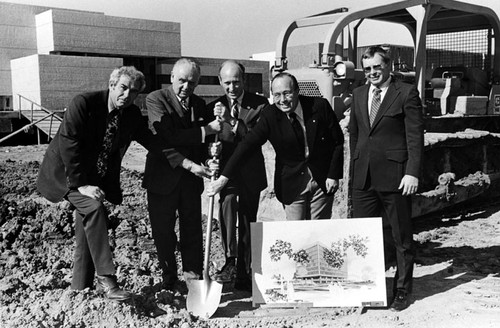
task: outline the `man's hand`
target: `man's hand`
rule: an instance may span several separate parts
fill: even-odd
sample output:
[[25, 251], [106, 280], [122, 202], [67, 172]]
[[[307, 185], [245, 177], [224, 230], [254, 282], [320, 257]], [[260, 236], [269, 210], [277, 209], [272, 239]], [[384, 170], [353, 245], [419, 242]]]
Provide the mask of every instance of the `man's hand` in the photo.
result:
[[339, 183], [338, 179], [335, 179], [327, 178], [325, 182], [326, 190], [329, 195], [333, 194], [337, 191], [339, 187]]
[[214, 196], [218, 193], [219, 193], [222, 188], [226, 185], [229, 180], [228, 178], [222, 175], [217, 179], [218, 180], [213, 181], [208, 185], [207, 190], [207, 194], [209, 197]]
[[215, 134], [222, 130], [222, 122], [220, 119], [216, 118], [216, 119], [209, 123], [204, 127], [206, 135], [210, 135]]
[[215, 142], [209, 143], [208, 149], [208, 153], [210, 157], [219, 157], [222, 150], [222, 143], [219, 141]]
[[105, 197], [105, 194], [103, 190], [96, 186], [89, 185], [85, 185], [85, 186], [78, 187], [78, 190], [81, 194], [91, 198], [99, 201], [103, 201]]
[[210, 168], [206, 167], [207, 166], [200, 165], [193, 163], [190, 169], [190, 172], [199, 177], [204, 178], [212, 178], [210, 177], [214, 174], [213, 173]]
[[228, 122], [231, 118], [231, 116], [230, 112], [226, 106], [220, 102], [217, 102], [214, 107], [214, 116], [219, 117], [223, 120], [222, 121]]
[[414, 177], [410, 175], [405, 175], [402, 179], [398, 189], [402, 190], [402, 194], [403, 196], [415, 194], [418, 188], [418, 178]]
[[216, 175], [220, 168], [219, 161], [218, 159], [210, 159], [206, 161], [206, 165], [209, 167], [210, 171], [214, 173], [214, 175]]

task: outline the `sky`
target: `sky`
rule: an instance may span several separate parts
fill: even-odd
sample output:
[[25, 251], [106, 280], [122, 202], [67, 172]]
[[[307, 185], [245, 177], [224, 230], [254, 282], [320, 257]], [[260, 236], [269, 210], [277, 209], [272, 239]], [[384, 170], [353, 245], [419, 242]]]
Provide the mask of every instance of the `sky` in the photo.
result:
[[[292, 22], [297, 19], [335, 9], [346, 5], [346, 0], [4, 0], [0, 1], [3, 2], [102, 12], [107, 15], [166, 21], [181, 22], [181, 53], [185, 56], [220, 58], [248, 59], [252, 54], [275, 51], [279, 33]], [[324, 41], [325, 26], [322, 30], [315, 28], [304, 30], [293, 34], [289, 44], [304, 44]], [[348, 3], [385, 3], [392, 0], [352, 0]]]
[[[350, 7], [364, 6], [368, 4], [388, 4], [396, 0], [0, 0], [0, 2], [7, 2], [60, 8], [102, 12], [106, 15], [144, 19], [181, 22], [181, 52], [183, 56], [243, 59], [251, 58], [252, 54], [275, 51], [278, 37], [281, 31], [297, 19], [332, 10], [343, 6]], [[403, 45], [411, 45], [410, 34], [403, 28], [393, 24], [388, 27], [369, 25], [365, 28], [360, 28], [359, 45], [366, 45], [388, 43]], [[324, 42], [327, 26], [297, 30], [290, 39], [290, 45]], [[500, 4], [499, 0], [461, 0], [470, 3], [482, 3], [490, 6]]]

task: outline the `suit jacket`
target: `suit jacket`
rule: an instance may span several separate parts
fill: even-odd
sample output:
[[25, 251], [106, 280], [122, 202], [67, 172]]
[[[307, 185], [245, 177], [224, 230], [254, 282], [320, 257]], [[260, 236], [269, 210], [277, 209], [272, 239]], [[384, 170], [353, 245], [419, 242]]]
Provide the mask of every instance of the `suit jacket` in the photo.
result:
[[361, 86], [353, 91], [353, 101], [349, 123], [352, 170], [352, 181], [354, 189], [363, 189], [367, 187], [368, 178], [371, 183], [371, 187], [378, 191], [396, 192], [403, 176], [407, 174], [416, 177], [420, 177], [420, 172], [424, 147], [423, 122], [421, 103], [417, 90], [414, 86], [393, 80], [390, 84], [371, 128], [369, 124], [368, 105], [369, 85]]
[[120, 186], [120, 176], [121, 160], [131, 141], [136, 140], [148, 149], [152, 149], [155, 138], [148, 128], [139, 108], [134, 105], [122, 110], [118, 132], [108, 162], [107, 174], [102, 178], [98, 177], [96, 165], [97, 160], [103, 141], [107, 125], [108, 105], [108, 90], [86, 93], [77, 96], [73, 99], [65, 113], [62, 123], [56, 135], [49, 145], [40, 168], [37, 180], [37, 187], [39, 192], [50, 201], [55, 202], [61, 201], [70, 189], [76, 189], [81, 186], [88, 185], [95, 185], [103, 189], [106, 194], [106, 199], [112, 203], [119, 204], [122, 200], [122, 194]]
[[[269, 106], [268, 100], [261, 96], [251, 93], [245, 92], [242, 98], [240, 109], [237, 129], [234, 133], [230, 131], [226, 134], [228, 124], [225, 126], [224, 130], [219, 139], [222, 143], [222, 150], [220, 156], [220, 167], [223, 169], [239, 143], [247, 133], [253, 129], [258, 122], [261, 112]], [[249, 152], [244, 161], [239, 168], [235, 180], [246, 185], [252, 191], [257, 193], [267, 187], [267, 182], [264, 159], [261, 149], [255, 149], [255, 151]], [[213, 115], [213, 109], [216, 103], [220, 101], [229, 109], [230, 105], [226, 96], [223, 96], [208, 104], [209, 113]]]
[[309, 149], [309, 156], [306, 160], [287, 115], [274, 105], [263, 111], [259, 121], [252, 130], [237, 147], [233, 155], [228, 162], [222, 174], [227, 177], [233, 178], [238, 169], [238, 164], [246, 159], [246, 154], [256, 149], [269, 140], [276, 153], [274, 183], [277, 199], [284, 204], [291, 204], [302, 191], [303, 186], [300, 177], [309, 167], [313, 178], [326, 193], [325, 182], [326, 178], [341, 179], [343, 172], [343, 134], [330, 104], [324, 98], [298, 96], [303, 110], [306, 133], [306, 139]]
[[[183, 174], [190, 174], [180, 166], [184, 158], [188, 158], [194, 162], [201, 163], [208, 157], [208, 148], [203, 145], [201, 127], [208, 123], [206, 105], [203, 99], [195, 95], [191, 95], [189, 99], [190, 114], [185, 113], [171, 86], [170, 87], [151, 92], [146, 98], [146, 103], [150, 127], [169, 148], [163, 151], [169, 161], [166, 163], [162, 157], [153, 152], [147, 154], [144, 176], [142, 186], [152, 192], [162, 194], [169, 194], [179, 182]], [[203, 179], [199, 179], [199, 192], [203, 192]]]

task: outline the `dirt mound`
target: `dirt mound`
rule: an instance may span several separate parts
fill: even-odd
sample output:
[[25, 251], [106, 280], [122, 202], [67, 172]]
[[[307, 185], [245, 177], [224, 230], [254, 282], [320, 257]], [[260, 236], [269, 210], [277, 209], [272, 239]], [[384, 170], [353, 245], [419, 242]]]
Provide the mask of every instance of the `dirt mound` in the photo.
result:
[[[109, 205], [110, 228], [109, 232], [120, 283], [136, 295], [130, 302], [118, 303], [105, 300], [94, 290], [74, 291], [70, 289], [74, 243], [74, 234], [72, 210], [68, 203], [51, 204], [39, 196], [34, 187], [42, 151], [36, 152], [33, 160], [24, 152], [9, 148], [8, 159], [0, 152], [0, 254], [0, 327], [271, 327], [328, 327], [332, 326], [381, 327], [497, 327], [500, 323], [500, 206], [493, 204], [468, 214], [427, 218], [416, 222], [415, 239], [418, 245], [418, 253], [415, 275], [414, 299], [410, 308], [398, 314], [385, 309], [330, 309], [308, 308], [280, 309], [268, 307], [252, 307], [251, 294], [237, 291], [225, 284], [220, 306], [212, 319], [204, 320], [192, 316], [185, 310], [186, 290], [175, 293], [159, 289], [161, 278], [147, 214], [145, 191], [140, 186], [142, 172], [126, 169], [122, 171], [123, 204], [118, 206]], [[216, 223], [212, 248], [213, 270], [222, 264], [223, 254]], [[388, 285], [394, 272], [388, 272]]]

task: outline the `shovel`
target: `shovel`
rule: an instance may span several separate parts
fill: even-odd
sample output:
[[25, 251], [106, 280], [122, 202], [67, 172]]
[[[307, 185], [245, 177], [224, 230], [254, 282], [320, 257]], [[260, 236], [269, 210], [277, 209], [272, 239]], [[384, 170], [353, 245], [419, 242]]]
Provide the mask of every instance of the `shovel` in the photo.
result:
[[[188, 312], [191, 312], [193, 315], [209, 319], [215, 312], [219, 306], [223, 285], [210, 279], [209, 272], [209, 257], [211, 244], [212, 222], [214, 207], [214, 196], [209, 196], [209, 210], [207, 220], [207, 224], [205, 242], [205, 248], [203, 274], [203, 280], [190, 280], [188, 287], [188, 292], [186, 304]], [[215, 177], [213, 174], [211, 181], [215, 181]], [[212, 157], [216, 160], [216, 154]], [[215, 142], [217, 142], [217, 136], [216, 134]]]

